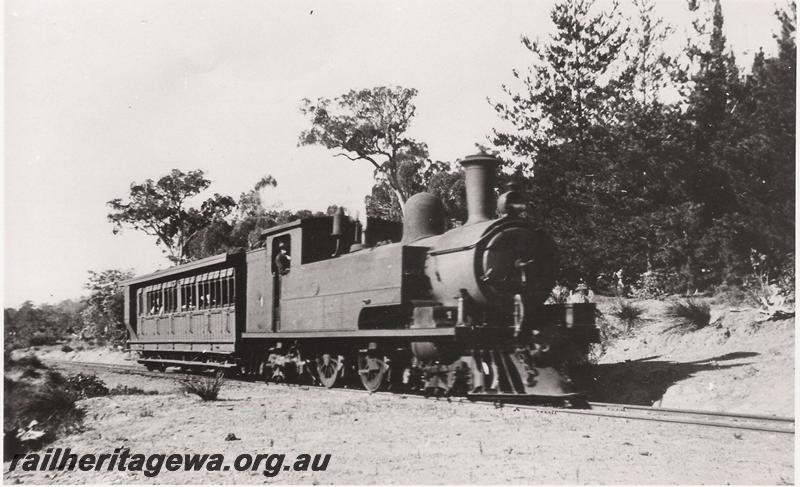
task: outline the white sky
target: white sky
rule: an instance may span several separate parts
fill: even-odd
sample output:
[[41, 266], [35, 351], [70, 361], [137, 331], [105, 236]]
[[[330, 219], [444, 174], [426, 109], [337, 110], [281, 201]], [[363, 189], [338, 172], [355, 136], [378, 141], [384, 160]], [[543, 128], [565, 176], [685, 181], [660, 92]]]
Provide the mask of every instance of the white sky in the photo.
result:
[[[112, 236], [106, 201], [127, 195], [130, 182], [159, 177], [173, 169], [203, 169], [213, 182], [210, 191], [238, 197], [266, 173], [275, 176], [280, 186], [263, 194], [266, 205], [280, 200], [286, 208], [324, 210], [330, 203], [358, 209], [373, 183], [369, 165], [351, 163], [319, 147], [297, 147], [298, 133], [308, 125], [298, 110], [300, 98], [334, 97], [350, 89], [395, 84], [420, 89], [411, 135], [428, 143], [432, 158], [449, 161], [473, 153], [475, 142], [482, 142], [499, 121], [485, 97], [499, 98], [501, 84], [511, 82], [511, 69], [527, 66], [527, 53], [519, 41], [520, 35], [539, 36], [548, 32], [550, 1], [435, 1], [101, 0], [6, 0], [5, 5], [5, 228], [5, 306], [18, 306], [22, 301], [51, 302], [82, 296], [88, 269], [131, 268], [141, 274], [168, 265], [154, 239], [129, 229]], [[773, 15], [776, 1], [723, 1], [727, 37], [743, 65], [760, 46], [773, 51], [772, 33], [779, 29]], [[686, 26], [685, 0], [659, 3], [660, 14], [681, 29]]]

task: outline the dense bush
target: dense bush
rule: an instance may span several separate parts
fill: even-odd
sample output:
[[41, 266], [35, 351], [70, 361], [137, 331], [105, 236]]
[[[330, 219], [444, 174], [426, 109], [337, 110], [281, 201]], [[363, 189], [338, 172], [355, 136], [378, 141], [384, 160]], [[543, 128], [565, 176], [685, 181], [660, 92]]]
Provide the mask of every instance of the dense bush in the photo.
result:
[[30, 367], [34, 368], [41, 369], [47, 368], [42, 362], [39, 357], [33, 354], [29, 354], [19, 358], [15, 360], [11, 360], [11, 364], [14, 365], [24, 367]]
[[[6, 393], [4, 397], [4, 459], [8, 460], [15, 454], [40, 449], [60, 436], [81, 430], [84, 413], [77, 405], [77, 401], [84, 397], [91, 397], [102, 394], [104, 385], [94, 377], [81, 375], [67, 378], [57, 371], [46, 370], [43, 382], [23, 380], [16, 382], [6, 377], [5, 382]], [[21, 358], [25, 368], [23, 374], [33, 372], [41, 377], [41, 372], [34, 366], [43, 367], [33, 356]]]
[[58, 338], [52, 334], [42, 333], [37, 333], [30, 337], [29, 342], [29, 346], [41, 346], [52, 345], [58, 342]]
[[8, 308], [4, 309], [4, 320], [5, 348], [14, 349], [35, 346], [53, 345], [81, 327], [80, 312], [83, 306], [80, 302], [66, 300], [54, 305], [45, 304], [35, 305], [29, 301], [24, 302], [18, 309]]
[[63, 385], [67, 383], [67, 378], [63, 376], [60, 372], [53, 370], [48, 370], [47, 375], [47, 382], [54, 385]]
[[4, 460], [8, 460], [15, 454], [40, 449], [60, 436], [81, 430], [84, 413], [77, 405], [78, 395], [72, 390], [64, 386], [48, 383], [35, 389], [28, 385], [20, 383], [14, 386], [15, 394], [6, 394], [4, 426]]
[[76, 405], [76, 401], [80, 398], [78, 393], [71, 388], [67, 387], [61, 387], [49, 384], [31, 396], [22, 408], [22, 414], [33, 419], [43, 420], [53, 416], [65, 416], [75, 413], [77, 409]]
[[95, 375], [76, 374], [67, 378], [66, 381], [65, 386], [76, 394], [78, 398], [89, 398], [109, 395], [109, 390], [105, 383]]
[[637, 299], [657, 299], [661, 298], [665, 295], [668, 284], [667, 279], [663, 273], [652, 271], [646, 271], [637, 279], [635, 283], [630, 286], [630, 292], [631, 296]]
[[[625, 282], [638, 298], [659, 298], [666, 294], [705, 293], [722, 284], [740, 284], [749, 273], [748, 259], [752, 248], [761, 256], [760, 269], [772, 283], [788, 290], [793, 279], [795, 216], [796, 77], [795, 8], [792, 4], [777, 11], [775, 45], [757, 51], [751, 66], [739, 67], [725, 38], [722, 2], [689, 2], [693, 20], [685, 51], [676, 57], [664, 53], [675, 30], [655, 16], [652, 1], [635, 2], [636, 15], [630, 18], [614, 3], [608, 8], [592, 8], [592, 3], [560, 0], [551, 8], [552, 37], [521, 37], [530, 59], [513, 73], [515, 83], [503, 85], [504, 97], [491, 102], [503, 122], [491, 138], [497, 151], [508, 156], [507, 164], [525, 180], [520, 184], [530, 203], [530, 216], [553, 236], [561, 252], [561, 277], [570, 280], [599, 278], [599, 289], [612, 289], [609, 277], [622, 270], [625, 276], [643, 275], [639, 282]], [[659, 94], [674, 88], [678, 95], [669, 100], [659, 99]]]

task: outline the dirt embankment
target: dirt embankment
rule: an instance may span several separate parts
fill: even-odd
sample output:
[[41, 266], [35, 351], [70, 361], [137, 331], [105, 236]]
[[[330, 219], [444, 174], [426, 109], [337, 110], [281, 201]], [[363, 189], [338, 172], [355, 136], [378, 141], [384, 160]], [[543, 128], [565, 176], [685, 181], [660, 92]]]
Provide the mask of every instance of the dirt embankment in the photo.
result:
[[[643, 320], [629, 336], [617, 339], [610, 343], [597, 368], [597, 378], [592, 399], [601, 401], [655, 405], [667, 407], [788, 416], [794, 416], [794, 359], [795, 327], [794, 318], [770, 321], [759, 321], [763, 316], [758, 310], [717, 305], [711, 306], [712, 324], [698, 331], [682, 332], [674, 328], [675, 321], [664, 316], [668, 303], [660, 301], [633, 302], [644, 309]], [[597, 305], [612, 325], [619, 326], [611, 314], [614, 300], [603, 300]]]
[[74, 342], [69, 344], [67, 348], [62, 345], [55, 345], [38, 347], [16, 350], [12, 352], [12, 357], [16, 359], [25, 355], [33, 354], [45, 361], [50, 360], [57, 360], [61, 361], [65, 360], [81, 362], [107, 364], [121, 364], [125, 365], [136, 364], [136, 355], [118, 349], [110, 346], [99, 347], [86, 345], [80, 342]]

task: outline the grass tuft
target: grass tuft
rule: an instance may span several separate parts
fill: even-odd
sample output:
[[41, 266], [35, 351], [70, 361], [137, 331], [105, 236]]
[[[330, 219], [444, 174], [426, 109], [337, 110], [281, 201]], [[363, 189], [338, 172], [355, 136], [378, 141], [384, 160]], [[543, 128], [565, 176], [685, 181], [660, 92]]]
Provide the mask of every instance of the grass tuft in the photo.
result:
[[622, 322], [625, 326], [625, 331], [628, 332], [643, 321], [642, 316], [644, 313], [644, 308], [637, 306], [629, 301], [623, 300], [618, 300], [614, 306], [610, 314]]
[[687, 331], [695, 331], [704, 328], [710, 324], [710, 305], [706, 302], [689, 298], [684, 300], [675, 301], [668, 306], [665, 313], [667, 317], [675, 319], [678, 322], [667, 330], [677, 328]]
[[214, 375], [200, 379], [192, 379], [183, 383], [183, 390], [188, 393], [197, 395], [204, 401], [212, 401], [217, 400], [220, 390], [224, 382], [222, 370]]

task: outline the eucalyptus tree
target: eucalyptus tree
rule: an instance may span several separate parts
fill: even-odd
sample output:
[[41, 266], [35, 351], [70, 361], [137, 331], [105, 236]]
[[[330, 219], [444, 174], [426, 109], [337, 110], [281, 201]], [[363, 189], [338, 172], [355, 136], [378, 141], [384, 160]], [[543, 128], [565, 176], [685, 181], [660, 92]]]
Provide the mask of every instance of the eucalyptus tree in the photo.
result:
[[202, 170], [194, 170], [186, 173], [174, 168], [170, 173], [155, 181], [148, 179], [141, 183], [131, 183], [128, 201], [118, 197], [106, 203], [113, 211], [107, 215], [109, 220], [114, 226], [113, 231], [116, 235], [126, 226], [143, 232], [148, 235], [156, 237], [158, 245], [162, 246], [170, 261], [177, 264], [188, 261], [190, 257], [186, 252], [187, 245], [200, 231], [230, 214], [237, 203], [230, 197], [215, 194], [201, 203], [199, 208], [188, 206], [187, 200], [198, 195], [210, 186], [211, 181], [206, 179]]

